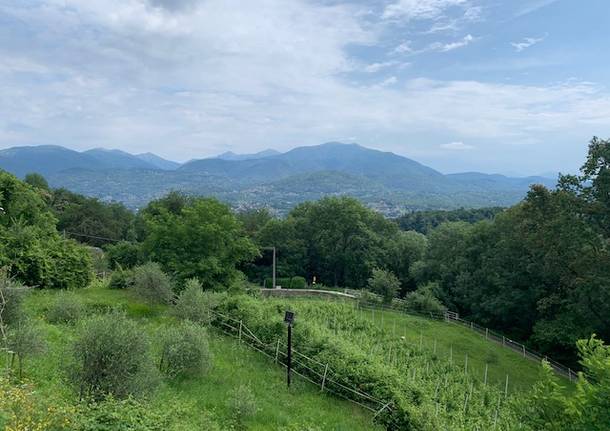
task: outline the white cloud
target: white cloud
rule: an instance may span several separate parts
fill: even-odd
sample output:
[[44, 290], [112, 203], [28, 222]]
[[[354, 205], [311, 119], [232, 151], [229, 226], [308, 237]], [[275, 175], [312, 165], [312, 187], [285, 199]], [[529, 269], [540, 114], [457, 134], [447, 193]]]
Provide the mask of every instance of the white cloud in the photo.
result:
[[386, 62], [377, 62], [369, 64], [364, 67], [364, 71], [368, 73], [375, 73], [388, 68], [399, 65], [400, 63], [396, 61], [388, 61]]
[[468, 45], [476, 39], [472, 35], [468, 34], [460, 40], [453, 42], [443, 44], [439, 42], [434, 43], [429, 46], [429, 50], [444, 52], [452, 51], [453, 50], [464, 47]]
[[411, 47], [411, 42], [409, 41], [404, 41], [394, 48], [392, 51], [393, 54], [401, 54], [410, 53], [414, 50]]
[[466, 144], [460, 141], [456, 141], [456, 142], [445, 143], [439, 145], [442, 149], [454, 151], [460, 151], [471, 150], [475, 148], [474, 146]]
[[405, 20], [428, 19], [435, 19], [443, 15], [447, 9], [458, 6], [466, 6], [469, 0], [399, 0], [386, 6], [381, 17], [387, 19], [401, 19]]
[[521, 42], [511, 42], [511, 46], [513, 46], [517, 52], [520, 52], [534, 45], [543, 41], [546, 37], [545, 35], [544, 37], [538, 38], [528, 37], [524, 38]]

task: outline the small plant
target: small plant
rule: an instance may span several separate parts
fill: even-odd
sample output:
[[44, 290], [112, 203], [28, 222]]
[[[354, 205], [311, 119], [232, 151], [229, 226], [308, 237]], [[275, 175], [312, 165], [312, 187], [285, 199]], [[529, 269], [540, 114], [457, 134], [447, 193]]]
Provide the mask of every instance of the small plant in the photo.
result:
[[161, 372], [170, 377], [190, 377], [200, 375], [210, 368], [211, 360], [206, 333], [202, 327], [190, 322], [184, 322], [179, 326], [167, 329], [162, 338], [161, 354], [161, 358], [159, 366]]
[[227, 401], [228, 407], [231, 411], [234, 418], [239, 426], [243, 427], [244, 421], [252, 417], [257, 413], [258, 409], [255, 397], [250, 387], [242, 384], [232, 391]]
[[124, 399], [117, 399], [111, 395], [102, 400], [95, 402], [91, 402], [83, 406], [80, 417], [78, 430], [82, 431], [119, 430], [132, 430], [163, 431], [171, 429], [171, 416], [174, 410], [170, 409], [160, 412], [156, 412], [147, 405], [139, 400], [132, 397]]
[[214, 298], [213, 294], [203, 292], [202, 287], [197, 279], [193, 278], [186, 281], [185, 288], [179, 296], [172, 311], [173, 315], [181, 319], [204, 325], [209, 324], [211, 316], [210, 311], [213, 307], [215, 302], [211, 299]]
[[171, 280], [161, 269], [158, 263], [151, 262], [134, 268], [133, 282], [132, 287], [136, 294], [146, 301], [152, 304], [158, 303], [165, 304], [169, 304], [174, 297]]
[[20, 320], [8, 333], [8, 348], [14, 355], [11, 361], [11, 367], [16, 356], [18, 365], [18, 376], [21, 380], [23, 373], [23, 367], [26, 359], [41, 353], [45, 351], [46, 345], [41, 330], [30, 321], [26, 320]]
[[58, 324], [74, 323], [82, 317], [84, 313], [84, 306], [81, 300], [72, 292], [61, 292], [56, 297], [47, 313], [47, 320], [51, 323]]
[[148, 339], [137, 326], [134, 322], [126, 318], [124, 314], [115, 312], [110, 314], [93, 316], [83, 321], [78, 331], [77, 336], [71, 347], [71, 357], [67, 364], [66, 369], [68, 380], [79, 393], [81, 397], [86, 397], [96, 400], [100, 400], [111, 394], [118, 398], [125, 398], [131, 395], [135, 396], [144, 394], [154, 387], [157, 380], [150, 353]]

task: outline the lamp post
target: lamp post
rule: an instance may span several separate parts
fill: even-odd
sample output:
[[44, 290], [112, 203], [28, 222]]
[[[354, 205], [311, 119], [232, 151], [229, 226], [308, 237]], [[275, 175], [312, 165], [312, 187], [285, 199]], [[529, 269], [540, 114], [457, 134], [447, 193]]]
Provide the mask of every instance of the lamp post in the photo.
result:
[[291, 374], [292, 356], [291, 352], [292, 348], [292, 324], [294, 321], [294, 312], [286, 311], [285, 314], [284, 321], [287, 325], [287, 382], [287, 386], [290, 387], [291, 381]]

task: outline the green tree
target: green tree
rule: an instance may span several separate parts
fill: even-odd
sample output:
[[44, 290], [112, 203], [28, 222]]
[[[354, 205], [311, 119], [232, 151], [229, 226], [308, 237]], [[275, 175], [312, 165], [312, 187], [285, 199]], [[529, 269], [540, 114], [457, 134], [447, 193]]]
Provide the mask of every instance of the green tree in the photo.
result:
[[400, 286], [400, 282], [394, 274], [388, 271], [381, 269], [373, 269], [371, 278], [368, 281], [368, 287], [371, 291], [380, 295], [383, 297], [385, 303], [390, 303], [395, 296]]
[[176, 276], [180, 280], [197, 277], [205, 289], [226, 289], [238, 274], [236, 266], [241, 262], [253, 259], [258, 253], [256, 247], [243, 233], [242, 226], [227, 206], [214, 199], [200, 198], [193, 198], [180, 207], [168, 208], [161, 202], [153, 202], [143, 214], [146, 230], [146, 236], [142, 246], [144, 254], [149, 260], [160, 263], [165, 271]]
[[35, 173], [27, 173], [24, 179], [24, 183], [31, 185], [32, 187], [46, 191], [51, 190], [47, 181], [41, 174]]

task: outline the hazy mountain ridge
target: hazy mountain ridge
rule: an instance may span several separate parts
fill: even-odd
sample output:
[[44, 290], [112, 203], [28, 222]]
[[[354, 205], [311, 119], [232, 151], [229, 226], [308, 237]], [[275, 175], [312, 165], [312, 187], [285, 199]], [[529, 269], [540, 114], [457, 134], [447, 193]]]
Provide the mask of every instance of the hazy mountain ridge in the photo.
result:
[[19, 147], [0, 151], [0, 167], [21, 176], [29, 172], [39, 172], [47, 177], [51, 185], [66, 188], [102, 199], [120, 201], [132, 208], [138, 208], [172, 190], [179, 190], [190, 194], [215, 196], [238, 208], [268, 206], [284, 213], [298, 203], [331, 195], [351, 195], [389, 215], [396, 215], [405, 210], [430, 209], [448, 209], [462, 207], [505, 206], [513, 204], [523, 197], [531, 184], [538, 182], [553, 188], [555, 181], [541, 177], [516, 178], [472, 172], [445, 175], [413, 160], [391, 153], [374, 150], [357, 145], [332, 142], [315, 146], [299, 147], [284, 153], [265, 151], [249, 155], [229, 155], [230, 161], [223, 156], [189, 161], [180, 166], [150, 153], [134, 155], [118, 150], [95, 149], [80, 153], [57, 146]]

